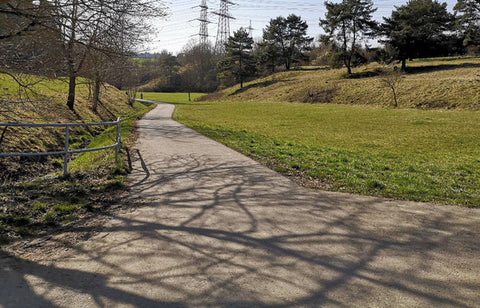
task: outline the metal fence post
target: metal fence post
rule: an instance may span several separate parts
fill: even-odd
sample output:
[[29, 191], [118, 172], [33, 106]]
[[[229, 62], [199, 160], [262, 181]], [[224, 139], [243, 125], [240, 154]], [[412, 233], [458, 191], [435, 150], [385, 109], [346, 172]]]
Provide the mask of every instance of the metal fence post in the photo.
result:
[[117, 123], [116, 140], [117, 145], [116, 148], [115, 159], [115, 163], [118, 164], [118, 159], [121, 142], [121, 130], [120, 132], [121, 125], [121, 121], [120, 117], [118, 118], [117, 119]]
[[[118, 121], [91, 123], [56, 123], [50, 124], [32, 123], [28, 124], [16, 123], [4, 123], [0, 122], [0, 127], [6, 127], [0, 134], [0, 146], [6, 130], [10, 127], [65, 127], [65, 149], [52, 152], [40, 152], [26, 153], [22, 152], [16, 153], [4, 153], [0, 152], [0, 158], [5, 157], [33, 157], [38, 156], [63, 155], [64, 159], [64, 165], [63, 176], [68, 177], [68, 165], [69, 155], [111, 149], [115, 148], [115, 162], [118, 163], [119, 159], [119, 154], [121, 146], [121, 118], [117, 118]], [[70, 127], [98, 126], [101, 125], [106, 125], [110, 126], [117, 125], [116, 138], [116, 142], [113, 144], [101, 147], [69, 150]]]
[[66, 125], [66, 133], [65, 146], [64, 163], [64, 171], [63, 175], [65, 178], [68, 174], [67, 167], [68, 169], [68, 156], [69, 142], [70, 126], [68, 125]]

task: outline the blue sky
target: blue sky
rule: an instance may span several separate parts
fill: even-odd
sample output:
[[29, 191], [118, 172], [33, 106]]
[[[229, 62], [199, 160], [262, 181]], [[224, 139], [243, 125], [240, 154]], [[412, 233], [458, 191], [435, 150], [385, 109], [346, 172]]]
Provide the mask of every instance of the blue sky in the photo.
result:
[[[316, 38], [323, 32], [318, 23], [319, 17], [323, 18], [325, 13], [324, 0], [306, 0], [302, 1], [292, 0], [237, 0], [235, 5], [230, 7], [230, 14], [237, 19], [230, 21], [231, 33], [241, 27], [248, 27], [251, 20], [254, 29], [252, 33], [255, 39], [261, 39], [262, 30], [270, 19], [280, 16], [287, 16], [292, 13], [300, 16], [309, 23], [309, 35]], [[199, 23], [193, 19], [200, 17], [200, 8], [194, 6], [200, 5], [201, 0], [181, 0], [177, 1], [163, 1], [168, 8], [169, 16], [165, 19], [154, 21], [158, 32], [152, 37], [152, 41], [145, 47], [148, 51], [157, 52], [165, 49], [176, 54], [192, 39], [198, 39]], [[383, 16], [390, 16], [393, 7], [405, 4], [407, 0], [377, 0], [373, 2], [378, 9], [374, 17], [381, 22]], [[210, 24], [208, 29], [211, 40], [214, 44], [217, 30], [218, 17], [213, 14], [209, 14]], [[219, 0], [206, 0], [210, 11], [217, 11], [219, 6]], [[449, 10], [452, 10], [457, 0], [446, 0]]]

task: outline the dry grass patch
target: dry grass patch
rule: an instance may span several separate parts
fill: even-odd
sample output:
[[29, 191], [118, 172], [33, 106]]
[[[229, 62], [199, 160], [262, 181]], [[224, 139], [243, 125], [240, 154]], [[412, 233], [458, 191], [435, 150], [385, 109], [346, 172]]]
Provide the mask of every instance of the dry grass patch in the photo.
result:
[[[238, 86], [231, 87], [222, 91], [223, 97], [215, 99], [223, 101], [238, 101], [245, 102], [249, 101], [274, 102], [311, 102], [342, 104], [355, 104], [381, 106], [392, 106], [391, 91], [382, 84], [379, 70], [393, 70], [376, 64], [355, 68], [353, 78], [346, 78], [344, 69], [327, 69], [323, 68], [284, 72], [256, 80], [246, 84], [244, 90], [240, 90]], [[398, 87], [398, 100], [400, 108], [437, 109], [457, 109], [480, 110], [480, 58], [446, 58], [444, 59], [428, 59], [420, 61], [413, 61], [408, 63], [409, 70]]]

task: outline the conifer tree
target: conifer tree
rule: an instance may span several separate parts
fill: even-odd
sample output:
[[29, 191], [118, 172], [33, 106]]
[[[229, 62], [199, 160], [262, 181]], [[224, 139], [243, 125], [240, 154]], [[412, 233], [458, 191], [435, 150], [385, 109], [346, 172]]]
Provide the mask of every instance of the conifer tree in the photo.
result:
[[325, 15], [325, 19], [320, 19], [320, 25], [331, 37], [335, 39], [341, 51], [341, 57], [349, 75], [352, 73], [352, 61], [359, 48], [359, 41], [364, 37], [372, 37], [378, 25], [373, 20], [372, 14], [377, 10], [373, 6], [373, 1], [369, 0], [343, 0], [341, 3], [335, 3], [326, 1], [325, 4], [327, 11]]
[[246, 29], [240, 28], [238, 31], [234, 32], [234, 35], [230, 37], [225, 45], [226, 51], [226, 56], [219, 64], [219, 79], [227, 80], [232, 78], [237, 82], [239, 82], [242, 89], [245, 79], [254, 75], [256, 71], [255, 60], [253, 56], [253, 40], [248, 33]]

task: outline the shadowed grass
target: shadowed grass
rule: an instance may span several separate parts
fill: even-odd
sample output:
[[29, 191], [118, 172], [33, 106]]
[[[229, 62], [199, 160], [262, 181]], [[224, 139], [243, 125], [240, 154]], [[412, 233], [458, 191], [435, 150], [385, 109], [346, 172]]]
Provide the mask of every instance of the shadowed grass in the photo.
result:
[[[0, 159], [0, 241], [7, 241], [13, 238], [37, 234], [39, 230], [60, 226], [87, 216], [91, 213], [107, 211], [110, 205], [119, 204], [124, 193], [127, 169], [125, 155], [120, 156], [119, 164], [115, 166], [114, 157], [115, 149], [103, 151], [79, 154], [69, 165], [69, 177], [62, 178], [63, 159], [58, 156], [52, 157]], [[92, 111], [85, 80], [80, 78], [77, 90], [78, 98], [73, 113], [66, 107], [65, 102], [68, 85], [63, 79], [49, 79], [32, 76], [20, 76], [22, 80], [30, 84], [30, 89], [19, 88], [10, 76], [0, 74], [1, 87], [0, 92], [0, 121], [28, 123], [83, 122], [103, 122], [122, 117], [121, 132], [123, 142], [131, 142], [135, 120], [155, 106], [151, 104], [137, 103], [132, 106], [128, 105], [126, 94], [110, 86], [102, 87], [101, 103], [96, 112]], [[10, 127], [1, 146], [1, 152], [39, 152], [63, 150], [65, 139], [65, 128], [20, 129], [16, 130]], [[70, 149], [101, 147], [115, 143], [116, 127], [105, 128], [101, 126], [84, 128], [72, 128], [70, 136]]]

